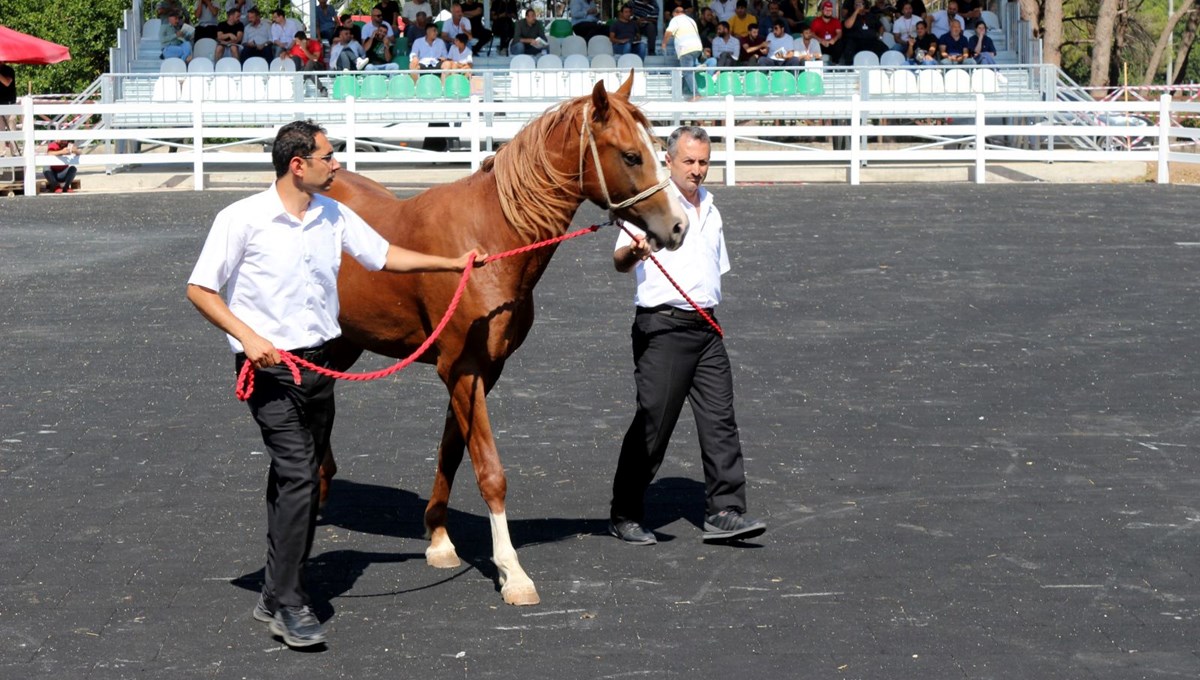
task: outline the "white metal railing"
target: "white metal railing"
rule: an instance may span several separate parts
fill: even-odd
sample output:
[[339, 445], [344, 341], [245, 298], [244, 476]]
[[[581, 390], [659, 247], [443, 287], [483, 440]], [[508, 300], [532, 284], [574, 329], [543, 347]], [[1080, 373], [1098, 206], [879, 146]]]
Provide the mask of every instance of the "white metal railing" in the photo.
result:
[[[703, 121], [716, 139], [712, 161], [725, 167], [725, 184], [735, 185], [738, 166], [784, 163], [823, 163], [846, 167], [850, 184], [859, 184], [861, 168], [868, 163], [973, 163], [975, 183], [984, 183], [986, 164], [1007, 161], [1157, 161], [1159, 182], [1168, 182], [1167, 161], [1200, 162], [1200, 154], [1184, 151], [1196, 147], [1200, 130], [1179, 126], [1172, 121], [1200, 113], [1200, 103], [1174, 102], [1167, 96], [1147, 102], [992, 101], [979, 94], [974, 99], [939, 103], [940, 125], [915, 125], [930, 114], [928, 102], [863, 100], [856, 95], [845, 101], [782, 99], [771, 101], [710, 98], [696, 102], [648, 101], [641, 106], [662, 137], [684, 121]], [[511, 138], [529, 118], [545, 110], [545, 102], [383, 102], [349, 99], [339, 102], [214, 103], [201, 100], [173, 103], [139, 103], [135, 107], [183, 117], [188, 122], [170, 127], [75, 130], [38, 129], [29, 123], [41, 116], [83, 114], [107, 116], [129, 112], [130, 104], [43, 104], [24, 97], [18, 106], [0, 107], [0, 115], [16, 115], [22, 124], [16, 132], [0, 133], [0, 143], [15, 141], [23, 145], [23, 156], [0, 158], [0, 168], [24, 168], [24, 193], [34, 195], [38, 168], [58, 161], [35, 150], [49, 141], [59, 139], [101, 143], [77, 161], [83, 166], [115, 167], [191, 164], [195, 190], [203, 190], [205, 168], [236, 163], [270, 165], [266, 151], [238, 152], [230, 148], [240, 142], [263, 143], [273, 138], [278, 125], [210, 126], [203, 121], [211, 113], [285, 111], [290, 119], [316, 117], [323, 121], [332, 139], [345, 145], [339, 159], [352, 171], [360, 165], [390, 164], [461, 163], [476, 170], [497, 143]], [[424, 151], [416, 145], [429, 138], [458, 139], [464, 148], [447, 151]], [[144, 152], [129, 143], [150, 140], [176, 145], [178, 153]], [[1086, 137], [1106, 142], [1091, 149], [1063, 148], [1063, 139]], [[797, 137], [832, 137], [834, 149], [795, 143]], [[417, 114], [434, 115], [445, 127], [412, 117]], [[388, 115], [399, 116], [398, 122], [379, 122]]]

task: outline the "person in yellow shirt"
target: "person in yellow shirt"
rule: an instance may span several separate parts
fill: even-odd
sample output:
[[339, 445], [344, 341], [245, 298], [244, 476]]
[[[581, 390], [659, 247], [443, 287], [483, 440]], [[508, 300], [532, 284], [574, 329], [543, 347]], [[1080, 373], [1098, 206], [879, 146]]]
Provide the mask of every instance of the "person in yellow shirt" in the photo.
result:
[[731, 33], [734, 37], [743, 38], [748, 36], [750, 25], [758, 23], [757, 17], [751, 14], [747, 10], [747, 0], [738, 0], [734, 14], [730, 17], [728, 21]]

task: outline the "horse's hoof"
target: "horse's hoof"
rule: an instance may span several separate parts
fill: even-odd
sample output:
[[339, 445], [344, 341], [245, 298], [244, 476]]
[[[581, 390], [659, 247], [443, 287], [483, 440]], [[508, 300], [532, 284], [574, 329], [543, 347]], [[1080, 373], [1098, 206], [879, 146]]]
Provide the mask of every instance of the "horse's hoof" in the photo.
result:
[[454, 549], [444, 550], [440, 550], [426, 549], [426, 559], [428, 565], [435, 568], [446, 569], [456, 568], [461, 566], [461, 562]]
[[540, 598], [533, 583], [525, 585], [506, 585], [500, 589], [505, 603], [517, 606], [523, 606], [536, 605], [540, 603]]

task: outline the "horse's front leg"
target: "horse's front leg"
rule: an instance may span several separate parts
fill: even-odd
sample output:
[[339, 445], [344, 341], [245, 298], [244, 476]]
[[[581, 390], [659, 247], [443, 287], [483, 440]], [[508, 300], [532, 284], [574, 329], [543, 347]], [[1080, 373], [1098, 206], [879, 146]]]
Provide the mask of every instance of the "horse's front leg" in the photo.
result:
[[461, 431], [466, 433], [467, 447], [476, 476], [480, 492], [488, 507], [493, 539], [493, 561], [498, 569], [502, 595], [506, 603], [517, 605], [535, 605], [541, 600], [532, 581], [520, 565], [509, 535], [505, 509], [506, 479], [492, 434], [486, 406], [486, 391], [483, 378], [476, 374], [464, 374], [455, 375], [451, 381], [451, 405]]
[[427, 564], [439, 568], [456, 568], [461, 564], [454, 545], [450, 540], [447, 529], [448, 501], [456, 473], [463, 456], [465, 444], [457, 419], [452, 408], [448, 408], [445, 421], [442, 439], [438, 450], [437, 467], [433, 486], [424, 516], [427, 537], [431, 542], [426, 551]]

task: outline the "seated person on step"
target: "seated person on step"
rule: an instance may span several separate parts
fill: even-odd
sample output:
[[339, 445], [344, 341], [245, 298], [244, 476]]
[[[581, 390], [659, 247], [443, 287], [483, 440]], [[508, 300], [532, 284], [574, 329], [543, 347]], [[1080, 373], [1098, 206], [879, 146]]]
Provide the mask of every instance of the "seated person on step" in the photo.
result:
[[810, 26], [804, 25], [801, 31], [801, 38], [796, 46], [796, 56], [801, 62], [818, 61], [822, 60], [822, 52], [820, 43], [814, 35]]
[[524, 54], [536, 57], [547, 52], [548, 43], [543, 24], [537, 20], [535, 11], [531, 9], [526, 9], [524, 19], [515, 26], [515, 36], [509, 47], [509, 54], [514, 56]]
[[242, 63], [253, 57], [259, 57], [269, 62], [273, 57], [273, 50], [271, 36], [272, 23], [263, 20], [259, 9], [255, 7], [247, 11], [248, 21], [244, 27], [240, 56]]
[[393, 63], [393, 51], [394, 39], [387, 25], [376, 24], [363, 44], [363, 48], [366, 54], [366, 61], [359, 63], [360, 69], [369, 71], [386, 70], [399, 70], [399, 65]]
[[987, 25], [981, 21], [975, 25], [975, 37], [970, 40], [969, 54], [972, 56], [976, 63], [986, 65], [996, 65], [996, 48], [991, 38], [987, 36]]
[[353, 27], [341, 26], [336, 31], [333, 43], [330, 50], [329, 59], [329, 70], [344, 71], [358, 71], [358, 60], [366, 60], [366, 54], [361, 44], [354, 38]]
[[967, 65], [976, 63], [970, 56], [970, 46], [961, 26], [956, 22], [952, 22], [948, 32], [938, 39], [939, 54], [941, 58], [940, 63], [944, 65]]
[[77, 168], [74, 164], [78, 159], [79, 150], [73, 142], [59, 140], [50, 142], [47, 147], [47, 155], [54, 156], [60, 164], [50, 165], [42, 171], [47, 183], [47, 191], [55, 193], [70, 193], [71, 185], [77, 173]]
[[198, 0], [195, 13], [195, 40], [206, 38], [217, 40], [217, 28], [221, 11], [216, 0]]
[[437, 24], [430, 23], [426, 28], [426, 36], [412, 45], [410, 56], [409, 70], [414, 71], [413, 76], [414, 81], [418, 79], [419, 73], [416, 71], [435, 71], [440, 69], [442, 64], [448, 56], [444, 41], [439, 38]]
[[758, 66], [799, 66], [801, 61], [796, 54], [794, 47], [794, 41], [791, 35], [786, 32], [786, 24], [781, 22], [773, 25], [771, 34], [766, 40], [767, 48], [766, 55], [758, 59]]
[[613, 21], [609, 29], [609, 38], [612, 44], [613, 54], [618, 56], [632, 53], [636, 54], [644, 60], [646, 56], [646, 44], [641, 39], [638, 25], [633, 17], [633, 10], [631, 5], [625, 4], [619, 11], [617, 19]]
[[460, 33], [466, 34], [468, 40], [468, 44], [472, 44], [473, 36], [473, 23], [463, 15], [462, 5], [456, 1], [451, 7], [451, 18], [444, 22], [443, 30], [441, 36], [448, 51], [452, 43], [454, 36]]
[[883, 29], [880, 22], [879, 15], [868, 11], [865, 0], [854, 0], [854, 5], [849, 14], [843, 23], [844, 32], [843, 37], [844, 45], [841, 55], [841, 64], [850, 65], [854, 63], [854, 58], [859, 52], [868, 51], [880, 56], [888, 50], [886, 44], [881, 41], [880, 36]]
[[240, 54], [240, 47], [244, 38], [245, 26], [240, 20], [240, 11], [236, 7], [228, 12], [226, 20], [217, 25], [216, 45], [213, 58], [214, 62], [220, 60], [227, 52], [229, 56], [239, 60]]
[[194, 29], [190, 24], [184, 23], [179, 14], [169, 14], [164, 22], [160, 25], [159, 40], [162, 49], [161, 58], [180, 58], [186, 62], [191, 60], [192, 52], [192, 41], [194, 34]]
[[[479, 51], [490, 43], [494, 35], [484, 24], [483, 17], [484, 11], [482, 3], [472, 0], [466, 0], [461, 4], [463, 16], [470, 21], [473, 30], [469, 31], [472, 49], [474, 54], [478, 55]], [[454, 47], [450, 44], [449, 48]]]
[[719, 21], [717, 29], [717, 33], [712, 42], [710, 67], [714, 66], [721, 68], [736, 67], [741, 57], [741, 42], [731, 34], [730, 27], [727, 21]]
[[916, 25], [917, 38], [907, 41], [906, 51], [907, 63], [911, 65], [936, 65], [938, 61], [938, 43], [936, 37], [929, 31], [924, 21], [919, 21]]
[[754, 23], [749, 26], [747, 36], [740, 39], [740, 50], [742, 63], [746, 65], [757, 65], [760, 59], [767, 56], [768, 45], [764, 36], [760, 35], [758, 24]]
[[426, 26], [429, 24], [429, 15], [422, 11], [417, 13], [415, 17], [411, 22], [407, 22], [404, 35], [409, 45], [413, 45], [419, 40], [424, 39]]
[[[447, 54], [447, 58], [441, 63], [441, 68], [445, 70], [461, 71], [468, 76], [473, 62], [473, 53], [468, 45], [466, 35], [461, 33], [453, 38], [452, 44]], [[445, 74], [443, 72], [443, 82], [445, 78]]]
[[840, 19], [834, 16], [834, 4], [829, 0], [823, 0], [820, 6], [820, 14], [811, 21], [810, 26], [821, 47], [823, 59], [826, 63], [839, 63], [844, 44], [842, 39], [844, 30]]

